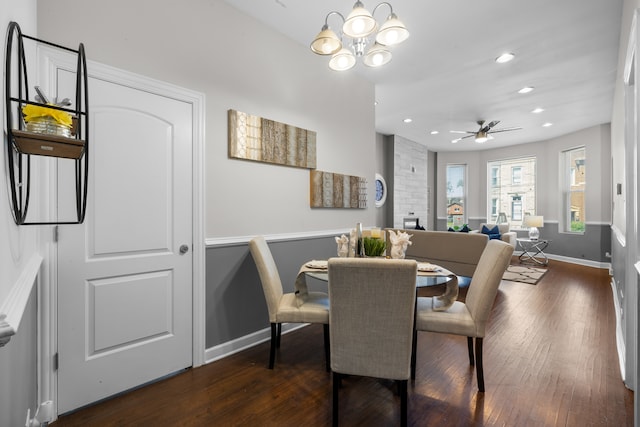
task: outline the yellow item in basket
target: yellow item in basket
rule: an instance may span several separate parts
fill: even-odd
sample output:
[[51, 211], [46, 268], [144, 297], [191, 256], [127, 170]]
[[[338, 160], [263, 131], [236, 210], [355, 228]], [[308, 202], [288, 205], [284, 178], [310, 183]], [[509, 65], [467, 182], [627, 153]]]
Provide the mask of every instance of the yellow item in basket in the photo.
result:
[[25, 122], [31, 121], [40, 117], [50, 117], [60, 124], [70, 127], [72, 126], [72, 118], [70, 114], [66, 112], [54, 109], [29, 104], [24, 106], [22, 110], [24, 117]]

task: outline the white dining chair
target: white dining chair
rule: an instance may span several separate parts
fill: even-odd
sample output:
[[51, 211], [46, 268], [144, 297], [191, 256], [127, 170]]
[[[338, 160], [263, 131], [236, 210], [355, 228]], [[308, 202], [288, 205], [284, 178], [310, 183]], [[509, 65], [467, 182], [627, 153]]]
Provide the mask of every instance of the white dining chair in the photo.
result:
[[[485, 336], [487, 324], [502, 277], [511, 259], [513, 252], [513, 247], [504, 241], [496, 240], [490, 240], [482, 253], [468, 289], [464, 303], [458, 300], [448, 309], [444, 311], [433, 311], [433, 297], [421, 297], [417, 298], [416, 325], [417, 330], [466, 336], [467, 340], [470, 364], [476, 367], [477, 380], [479, 391], [485, 392], [483, 366], [483, 340]], [[475, 338], [475, 356], [473, 342]]]
[[305, 304], [298, 305], [295, 293], [284, 293], [282, 284], [278, 270], [266, 240], [261, 235], [249, 241], [249, 248], [258, 270], [267, 305], [271, 330], [269, 369], [274, 369], [276, 347], [280, 347], [281, 329], [282, 323], [316, 323], [323, 324], [326, 367], [329, 371], [329, 301], [328, 294], [323, 292], [309, 292]]
[[416, 288], [417, 261], [413, 260], [376, 259], [371, 258], [330, 258], [328, 264], [330, 311], [330, 338], [331, 368], [333, 372], [333, 426], [338, 424], [338, 393], [343, 375], [350, 375], [389, 379], [397, 381], [401, 402], [401, 425], [407, 425], [407, 384], [410, 374]]

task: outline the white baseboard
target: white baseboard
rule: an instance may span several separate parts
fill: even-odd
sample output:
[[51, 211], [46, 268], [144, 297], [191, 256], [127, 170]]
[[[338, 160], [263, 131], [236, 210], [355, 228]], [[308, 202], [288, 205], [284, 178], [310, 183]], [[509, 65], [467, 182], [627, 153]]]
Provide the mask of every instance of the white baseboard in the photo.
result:
[[625, 358], [626, 352], [624, 337], [622, 329], [621, 307], [618, 294], [615, 283], [615, 279], [612, 277], [610, 282], [613, 295], [616, 323], [616, 343], [620, 368], [621, 375], [623, 382], [627, 383], [626, 380]]
[[[205, 350], [205, 364], [227, 357], [266, 341], [270, 341], [270, 328], [266, 328], [250, 334], [222, 344], [209, 348]], [[285, 323], [282, 326], [282, 333], [284, 334], [306, 326], [309, 324]], [[265, 365], [268, 358], [268, 352], [265, 356]]]

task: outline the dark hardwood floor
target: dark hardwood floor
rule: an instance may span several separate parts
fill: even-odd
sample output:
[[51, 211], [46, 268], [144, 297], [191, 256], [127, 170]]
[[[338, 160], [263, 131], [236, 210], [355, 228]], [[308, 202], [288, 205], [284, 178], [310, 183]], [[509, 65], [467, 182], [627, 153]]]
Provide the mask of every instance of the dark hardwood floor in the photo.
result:
[[[485, 393], [478, 393], [474, 371], [468, 364], [466, 338], [419, 332], [416, 381], [409, 383], [409, 426], [633, 426], [633, 392], [626, 389], [621, 379], [616, 348], [614, 306], [607, 271], [550, 260], [548, 272], [537, 285], [502, 281], [484, 343]], [[284, 335], [273, 372], [267, 369], [268, 342], [219, 361], [202, 366], [59, 418], [52, 426], [326, 426], [331, 424], [331, 375], [325, 371], [323, 351], [322, 325], [312, 325]], [[352, 377], [345, 380], [340, 393], [340, 426], [399, 426], [399, 398], [391, 381]]]

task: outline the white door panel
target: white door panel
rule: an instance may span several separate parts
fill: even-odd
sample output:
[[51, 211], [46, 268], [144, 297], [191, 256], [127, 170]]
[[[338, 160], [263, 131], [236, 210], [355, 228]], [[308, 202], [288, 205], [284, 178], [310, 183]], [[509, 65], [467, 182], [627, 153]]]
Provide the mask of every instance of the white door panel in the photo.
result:
[[[192, 252], [180, 253], [180, 245], [192, 246], [192, 104], [161, 95], [92, 77], [89, 69], [90, 135], [90, 157], [87, 213], [84, 224], [60, 226], [58, 246], [58, 413], [64, 413], [192, 365]], [[73, 197], [73, 170], [59, 166], [59, 207], [75, 205], [67, 200]], [[65, 71], [58, 71], [58, 94], [66, 93], [73, 87], [74, 75]], [[69, 213], [59, 211], [60, 218]]]

